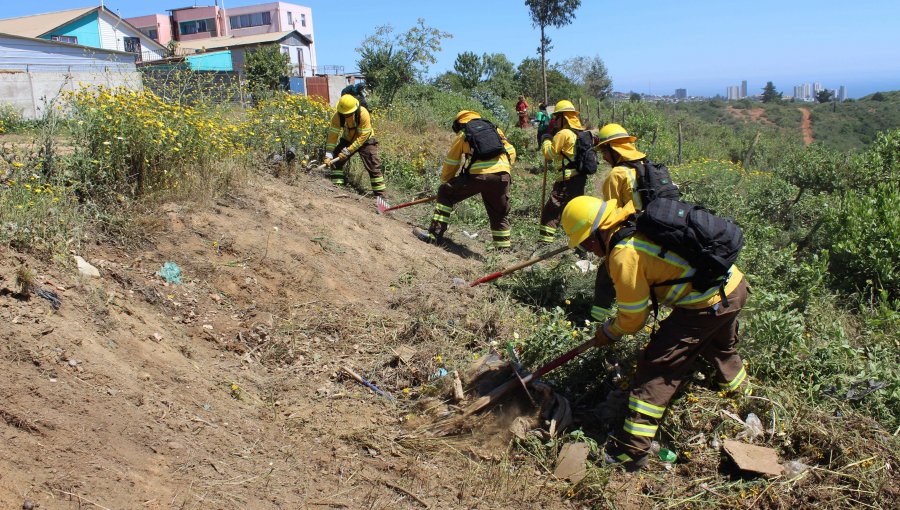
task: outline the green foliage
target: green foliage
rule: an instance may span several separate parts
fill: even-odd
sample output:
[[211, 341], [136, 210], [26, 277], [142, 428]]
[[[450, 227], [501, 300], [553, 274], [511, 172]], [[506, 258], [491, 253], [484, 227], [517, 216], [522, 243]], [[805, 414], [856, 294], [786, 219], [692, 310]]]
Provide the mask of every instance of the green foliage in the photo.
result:
[[608, 71], [603, 61], [599, 56], [589, 57], [578, 56], [567, 60], [562, 63], [561, 67], [570, 80], [584, 88], [588, 96], [603, 100], [608, 98], [612, 92], [612, 81], [608, 74]]
[[[540, 60], [532, 58], [526, 58], [518, 65], [516, 76], [522, 91], [528, 97], [543, 97], [543, 83]], [[556, 101], [574, 97], [579, 87], [555, 67], [551, 67], [547, 69], [547, 78], [548, 96], [552, 104]]]
[[391, 103], [395, 95], [404, 85], [421, 78], [427, 71], [428, 65], [436, 62], [435, 54], [441, 51], [441, 41], [446, 38], [452, 38], [451, 34], [426, 25], [424, 19], [419, 18], [417, 24], [402, 34], [395, 34], [392, 26], [388, 25], [377, 27], [375, 33], [363, 40], [357, 51], [360, 56], [357, 62], [361, 73], [365, 76], [367, 85], [380, 96], [385, 104]]
[[895, 183], [881, 183], [872, 189], [859, 192], [851, 191], [845, 196], [842, 209], [832, 211], [825, 223], [827, 246], [831, 253], [831, 271], [838, 285], [849, 292], [861, 287], [872, 287], [885, 290], [892, 299], [900, 298], [900, 206], [900, 190]]
[[479, 102], [483, 107], [482, 111], [486, 110], [490, 112], [494, 119], [500, 122], [500, 127], [507, 127], [511, 120], [510, 114], [504, 105], [501, 97], [488, 90], [476, 89], [471, 92], [471, 97]]
[[831, 101], [834, 94], [831, 90], [824, 89], [816, 93], [815, 98], [818, 103], [827, 103]]
[[780, 101], [782, 98], [782, 93], [778, 92], [775, 88], [773, 82], [769, 81], [763, 89], [762, 100], [765, 103], [770, 103]]
[[484, 65], [481, 58], [476, 54], [472, 52], [464, 52], [458, 54], [453, 67], [458, 79], [459, 86], [465, 89], [472, 89], [479, 85], [481, 82], [484, 71]]
[[17, 132], [24, 124], [20, 111], [11, 104], [7, 103], [0, 103], [0, 134]]
[[504, 99], [513, 99], [518, 95], [519, 87], [515, 74], [515, 65], [502, 53], [496, 53], [490, 54], [486, 53], [482, 55], [482, 60], [484, 67], [484, 79], [482, 87], [487, 89]]
[[631, 92], [629, 96], [629, 101], [633, 103], [641, 102], [642, 98], [640, 94], [635, 92]]
[[288, 76], [290, 69], [290, 57], [282, 52], [279, 45], [265, 45], [246, 53], [245, 71], [250, 85], [251, 92], [258, 97], [266, 97], [272, 92], [280, 89], [282, 78]]

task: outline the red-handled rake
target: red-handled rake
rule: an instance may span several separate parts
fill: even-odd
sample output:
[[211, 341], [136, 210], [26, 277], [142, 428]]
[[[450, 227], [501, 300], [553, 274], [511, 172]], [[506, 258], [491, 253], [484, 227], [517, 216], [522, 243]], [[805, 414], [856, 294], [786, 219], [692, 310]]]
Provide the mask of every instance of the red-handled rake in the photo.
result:
[[382, 197], [376, 197], [376, 206], [378, 214], [383, 214], [387, 212], [411, 206], [429, 202], [436, 200], [437, 196], [430, 196], [394, 206], [390, 206]]
[[571, 249], [565, 246], [564, 246], [547, 253], [519, 263], [489, 275], [483, 277], [471, 282], [469, 286], [473, 287], [483, 283], [491, 281], [500, 277], [517, 271], [537, 263], [555, 256]]

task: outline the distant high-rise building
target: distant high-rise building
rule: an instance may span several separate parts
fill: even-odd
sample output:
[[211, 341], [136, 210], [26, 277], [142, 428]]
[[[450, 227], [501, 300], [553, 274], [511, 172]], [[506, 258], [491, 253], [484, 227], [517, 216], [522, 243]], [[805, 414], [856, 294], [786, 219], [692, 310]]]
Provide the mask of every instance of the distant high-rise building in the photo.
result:
[[740, 88], [737, 86], [727, 86], [726, 96], [728, 100], [740, 100]]
[[817, 82], [816, 82], [812, 84], [812, 98], [815, 98], [815, 95], [819, 92], [823, 90], [823, 88], [821, 84]]
[[848, 99], [847, 94], [847, 90], [846, 86], [842, 85], [839, 88], [837, 97], [838, 101], [844, 101]]
[[802, 98], [804, 101], [808, 101], [812, 99], [813, 95], [812, 94], [812, 85], [808, 83], [804, 83], [806, 84], [803, 84], [803, 89]]
[[801, 100], [802, 98], [802, 85], [797, 85], [793, 87], [793, 98], [796, 100]]
[[687, 95], [687, 89], [681, 88], [675, 90], [675, 98], [678, 99], [686, 99]]
[[746, 99], [747, 95], [747, 80], [742, 80], [741, 85], [741, 97]]

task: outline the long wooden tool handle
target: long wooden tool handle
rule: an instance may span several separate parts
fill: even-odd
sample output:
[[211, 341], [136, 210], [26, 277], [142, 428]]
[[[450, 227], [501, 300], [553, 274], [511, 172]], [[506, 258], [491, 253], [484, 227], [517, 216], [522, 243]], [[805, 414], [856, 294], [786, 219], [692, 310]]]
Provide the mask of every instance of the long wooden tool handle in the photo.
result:
[[386, 212], [403, 208], [419, 204], [433, 201], [437, 199], [437, 196], [430, 196], [432, 197], [427, 197], [420, 199], [415, 200], [410, 202], [386, 208], [383, 212]]
[[484, 277], [478, 279], [469, 284], [472, 287], [498, 278], [505, 275], [512, 273], [552, 257], [569, 250], [571, 248], [564, 246], [542, 255], [519, 263]]
[[542, 213], [545, 206], [546, 192], [547, 182], [548, 166], [548, 162], [545, 158], [544, 160], [543, 179], [541, 200], [540, 207]]
[[531, 374], [522, 380], [527, 383], [534, 379], [538, 378], [555, 369], [567, 363], [573, 359], [579, 356], [594, 346], [594, 338], [587, 341], [541, 367]]

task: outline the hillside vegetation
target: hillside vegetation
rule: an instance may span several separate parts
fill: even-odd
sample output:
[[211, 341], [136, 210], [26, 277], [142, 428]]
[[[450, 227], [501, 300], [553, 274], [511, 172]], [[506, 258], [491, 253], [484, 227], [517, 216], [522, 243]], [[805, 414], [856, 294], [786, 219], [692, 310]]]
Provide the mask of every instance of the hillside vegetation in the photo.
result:
[[[597, 417], [625, 388], [609, 372], [617, 365], [628, 375], [650, 328], [607, 349], [597, 349], [543, 379], [573, 404], [574, 424], [558, 437], [508, 434], [505, 414], [486, 414], [455, 435], [434, 437], [426, 425], [453, 409], [444, 375], [493, 353], [508, 356], [507, 342], [530, 370], [593, 335], [589, 312], [595, 276], [576, 267], [574, 253], [474, 289], [455, 286], [528, 257], [536, 246], [543, 166], [534, 145], [534, 131], [512, 128], [511, 105], [492, 94], [462, 92], [420, 83], [397, 89], [390, 102], [370, 97], [391, 203], [434, 194], [452, 119], [459, 109], [479, 110], [504, 128], [521, 155], [512, 176], [513, 253], [493, 252], [485, 209], [477, 198], [456, 206], [445, 248], [423, 244], [410, 235], [410, 225], [426, 226], [432, 215], [428, 204], [376, 217], [358, 157], [350, 163], [350, 188], [335, 188], [312, 162], [322, 155], [330, 107], [304, 97], [277, 94], [246, 110], [167, 101], [148, 92], [96, 90], [61, 97], [45, 119], [28, 125], [6, 115], [0, 165], [0, 331], [7, 340], [1, 349], [0, 502], [11, 508], [33, 499], [45, 508], [107, 507], [190, 508], [450, 508], [849, 507], [896, 508], [900, 503], [896, 472], [900, 445], [900, 125], [892, 124], [850, 150], [819, 143], [803, 147], [791, 105], [765, 113], [772, 126], [739, 119], [716, 104], [660, 106], [639, 102], [600, 105], [601, 119], [621, 121], [651, 158], [667, 162], [687, 198], [734, 219], [743, 227], [747, 242], [739, 262], [754, 289], [741, 325], [743, 352], [757, 397], [740, 401], [719, 394], [708, 366], [684, 387], [668, 410], [657, 441], [679, 455], [674, 465], [655, 461], [639, 476], [592, 462], [586, 477], [575, 485], [552, 475], [562, 444], [585, 442], [595, 455], [613, 424]], [[746, 432], [742, 421], [751, 411], [760, 417], [765, 432], [749, 439], [809, 468], [801, 474], [767, 479], [739, 474], [724, 458], [719, 444]], [[351, 368], [396, 398], [381, 398], [345, 374]], [[166, 261], [180, 265], [183, 283], [166, 282], [157, 274]], [[81, 277], [73, 254], [99, 267], [100, 278]], [[588, 186], [596, 195], [603, 171]]]

